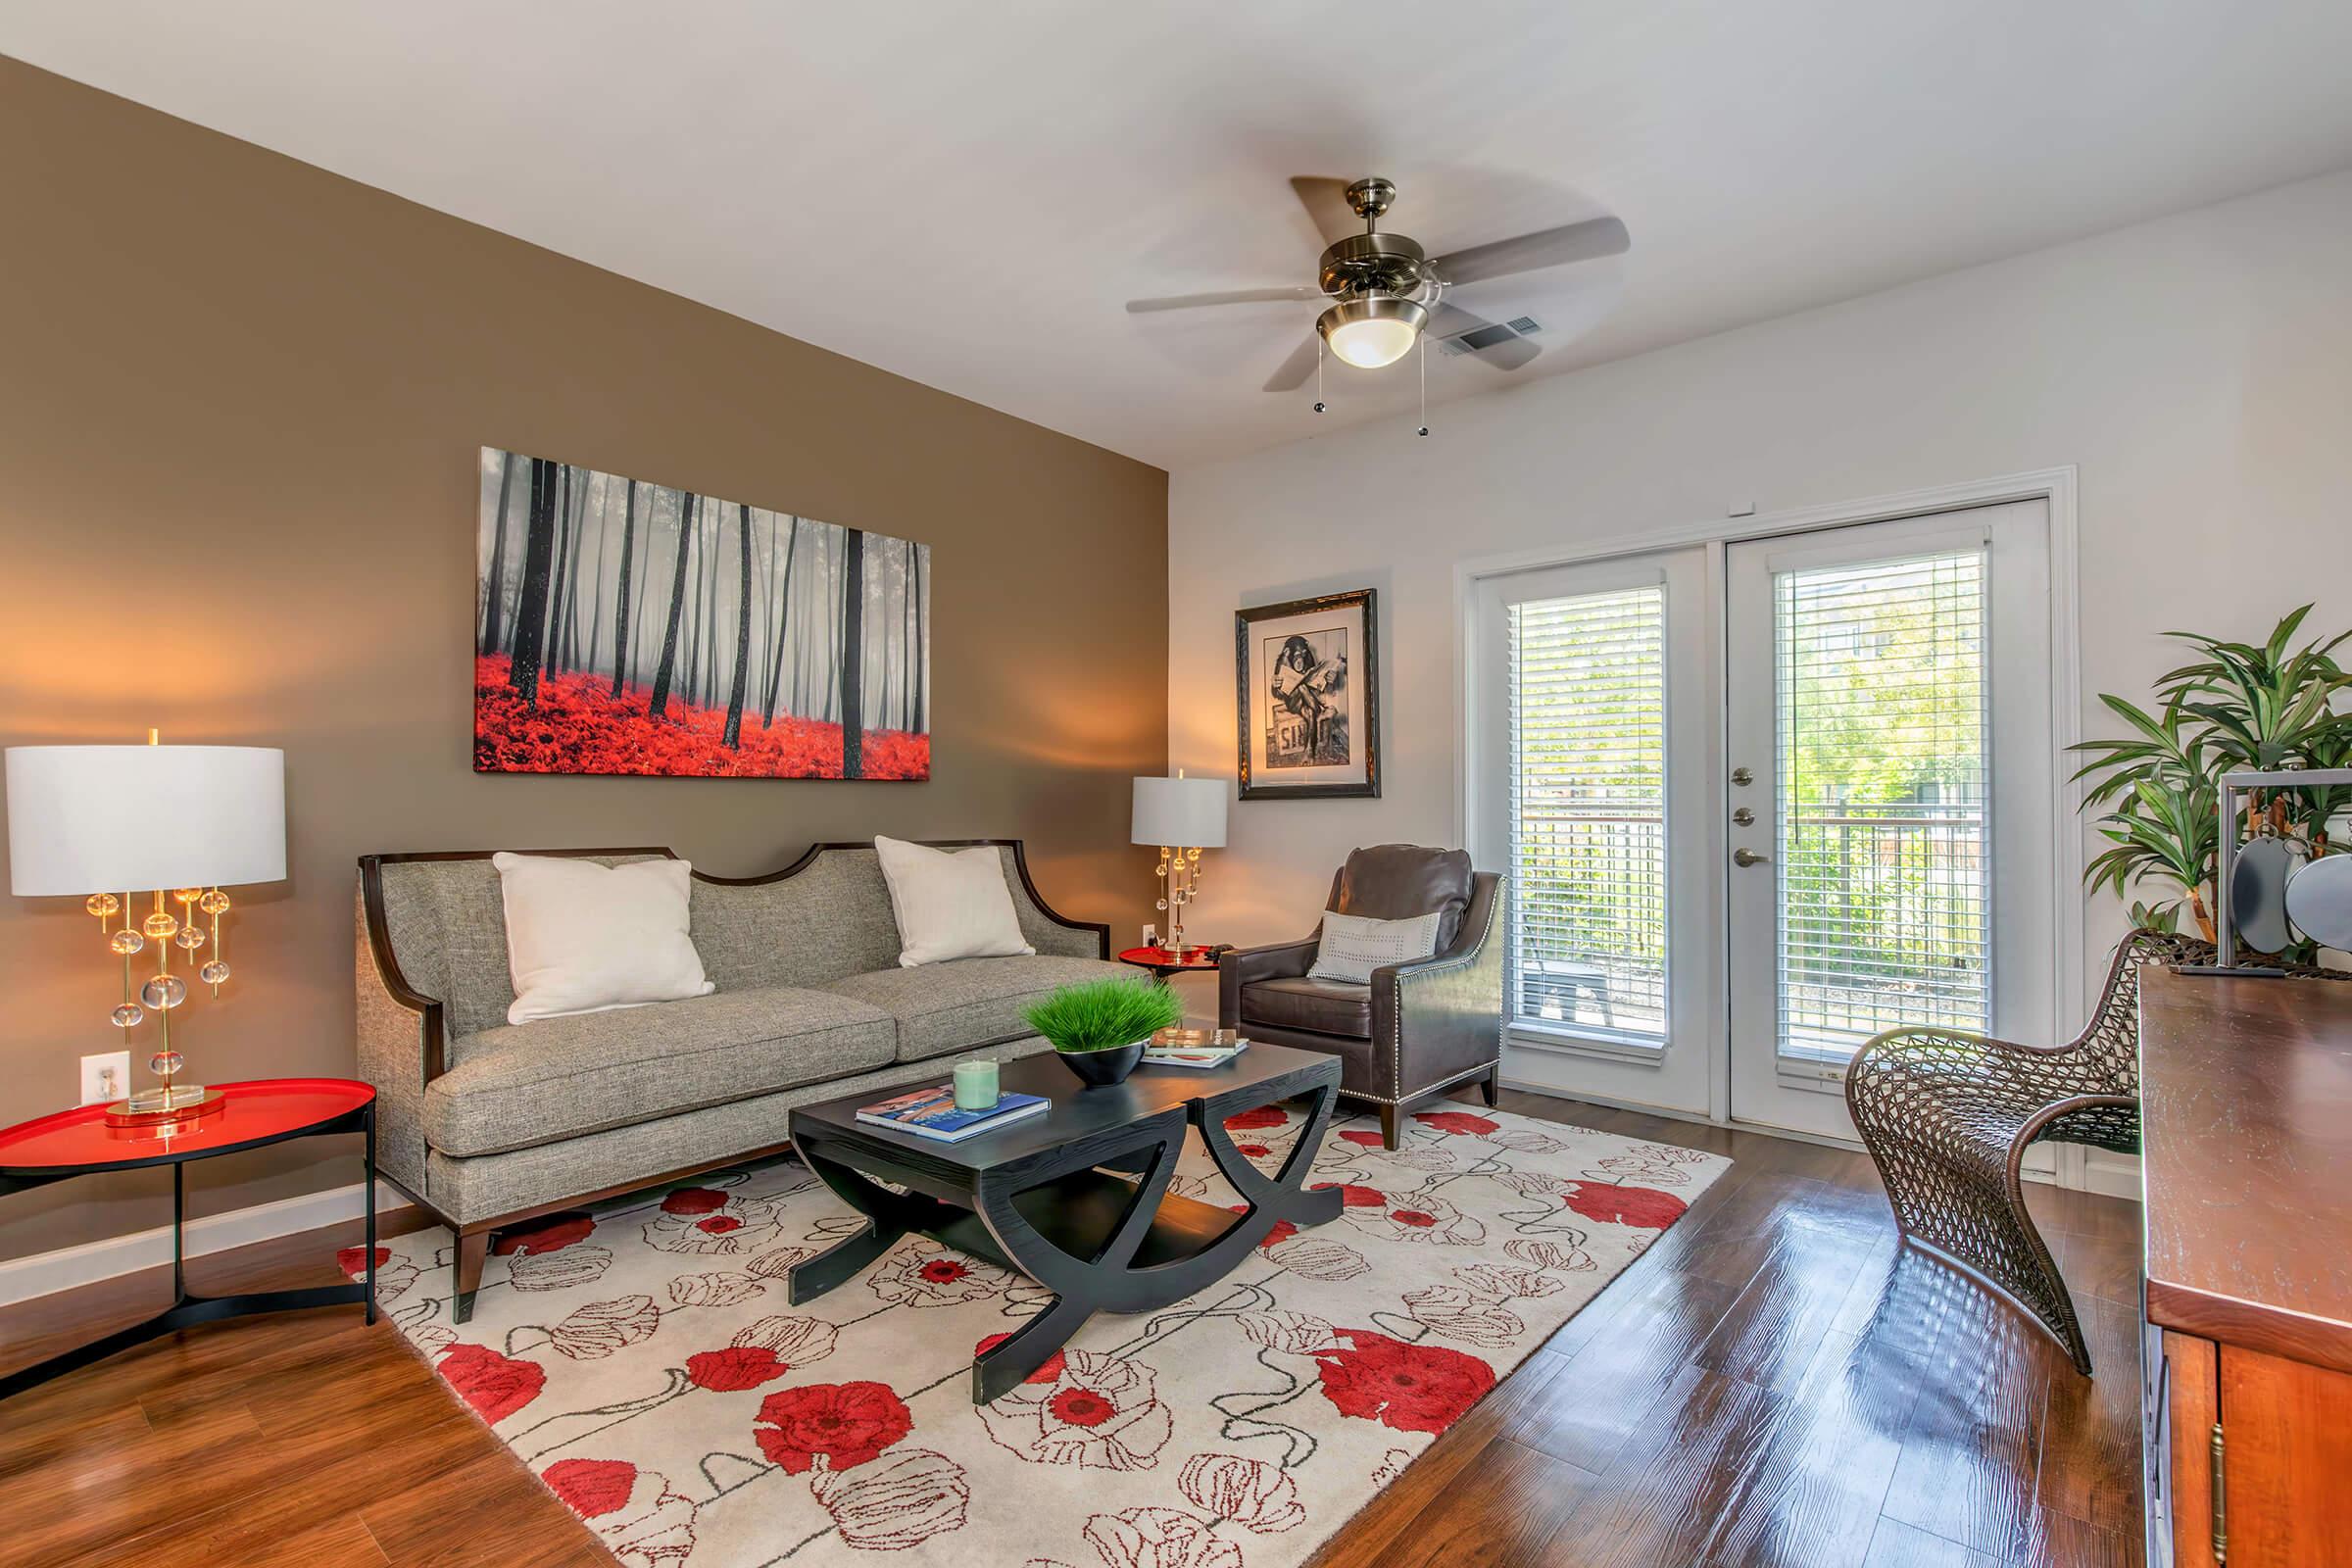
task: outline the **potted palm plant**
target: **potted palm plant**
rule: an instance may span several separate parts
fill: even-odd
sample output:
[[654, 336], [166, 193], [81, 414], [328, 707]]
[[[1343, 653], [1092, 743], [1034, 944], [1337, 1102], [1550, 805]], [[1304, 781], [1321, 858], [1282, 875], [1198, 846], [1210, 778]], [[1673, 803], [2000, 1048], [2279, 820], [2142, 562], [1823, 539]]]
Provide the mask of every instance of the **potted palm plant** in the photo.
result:
[[[2352, 761], [2352, 714], [2337, 710], [2336, 700], [2352, 682], [2334, 655], [2352, 634], [2294, 644], [2311, 605], [2282, 617], [2262, 645], [2172, 632], [2200, 656], [2159, 676], [2153, 712], [2109, 693], [2099, 698], [2132, 731], [2126, 739], [2085, 742], [2073, 748], [2089, 758], [2074, 777], [2093, 780], [2082, 808], [2103, 810], [2094, 825], [2109, 844], [2086, 867], [2083, 880], [2093, 891], [2109, 885], [2120, 898], [2150, 890], [2170, 896], [2129, 905], [2135, 927], [2177, 932], [2184, 912], [2204, 940], [2213, 941], [2221, 833], [2218, 815], [2221, 775], [2236, 768], [2341, 767]], [[2303, 857], [2318, 858], [2333, 848], [2332, 820], [2352, 805], [2352, 788], [2281, 788], [2250, 794], [2244, 834], [2278, 836]], [[2284, 956], [2310, 962], [2307, 942]]]
[[1153, 1032], [1180, 1023], [1184, 1008], [1165, 982], [1103, 978], [1063, 987], [1029, 1008], [1024, 1015], [1030, 1027], [1054, 1046], [1063, 1063], [1088, 1086], [1115, 1085], [1125, 1080], [1135, 1067]]

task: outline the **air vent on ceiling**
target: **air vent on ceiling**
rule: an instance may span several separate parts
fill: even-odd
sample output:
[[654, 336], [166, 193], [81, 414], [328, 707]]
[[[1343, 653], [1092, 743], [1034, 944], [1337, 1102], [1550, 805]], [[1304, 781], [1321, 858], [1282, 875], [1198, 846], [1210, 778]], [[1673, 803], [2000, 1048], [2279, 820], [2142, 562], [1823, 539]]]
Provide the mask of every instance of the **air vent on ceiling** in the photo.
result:
[[1521, 337], [1534, 335], [1542, 330], [1541, 324], [1532, 317], [1522, 316], [1500, 323], [1490, 323], [1439, 340], [1442, 353], [1456, 356], [1487, 350]]

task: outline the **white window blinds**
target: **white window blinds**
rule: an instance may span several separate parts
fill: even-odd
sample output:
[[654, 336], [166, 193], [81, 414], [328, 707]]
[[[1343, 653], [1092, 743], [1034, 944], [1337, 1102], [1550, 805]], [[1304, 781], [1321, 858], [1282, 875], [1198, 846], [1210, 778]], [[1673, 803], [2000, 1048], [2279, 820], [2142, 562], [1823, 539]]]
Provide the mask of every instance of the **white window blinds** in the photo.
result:
[[1985, 1029], [1990, 1004], [1985, 557], [1981, 550], [1905, 560], [1779, 572], [1774, 577], [1780, 911], [1778, 985], [1780, 1054], [1802, 1061], [1839, 1064], [1873, 1034], [1905, 1024]]
[[1666, 977], [1664, 589], [1646, 586], [1511, 605], [1509, 613], [1511, 858], [1513, 869], [1512, 1021], [1605, 1035], [1652, 1048], [1664, 1044]]

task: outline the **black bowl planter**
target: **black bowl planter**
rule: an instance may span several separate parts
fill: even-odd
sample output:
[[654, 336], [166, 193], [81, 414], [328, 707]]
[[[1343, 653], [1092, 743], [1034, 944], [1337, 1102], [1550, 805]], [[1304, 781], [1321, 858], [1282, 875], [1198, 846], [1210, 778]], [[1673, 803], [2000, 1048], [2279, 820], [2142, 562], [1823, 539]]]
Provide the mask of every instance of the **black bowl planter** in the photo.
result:
[[1091, 1087], [1113, 1086], [1123, 1082], [1140, 1062], [1146, 1043], [1137, 1042], [1126, 1046], [1111, 1049], [1078, 1052], [1055, 1051], [1058, 1057], [1082, 1082]]

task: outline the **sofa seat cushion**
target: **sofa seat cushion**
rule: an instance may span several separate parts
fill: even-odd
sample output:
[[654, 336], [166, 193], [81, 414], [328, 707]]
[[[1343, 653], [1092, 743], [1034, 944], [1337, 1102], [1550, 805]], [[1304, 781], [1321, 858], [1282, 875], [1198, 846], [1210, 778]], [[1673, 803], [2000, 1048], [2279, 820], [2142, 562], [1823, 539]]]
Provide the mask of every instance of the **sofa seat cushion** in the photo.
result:
[[1062, 986], [1108, 976], [1146, 983], [1145, 971], [1105, 960], [1054, 956], [1028, 956], [962, 959], [854, 975], [824, 984], [825, 991], [879, 1009], [897, 1019], [897, 1059], [910, 1062], [1032, 1034], [1023, 1016], [1029, 1006]]
[[[890, 1014], [847, 997], [777, 986], [498, 1027], [452, 1041], [450, 1068], [425, 1087], [421, 1117], [428, 1146], [449, 1156], [469, 1157], [527, 1148], [868, 1070], [892, 1062], [897, 1031]], [[783, 1143], [787, 1130], [779, 1123], [773, 1142]]]
[[1368, 1038], [1372, 1031], [1370, 986], [1302, 976], [1265, 979], [1243, 986], [1238, 1008], [1242, 1022], [1340, 1036]]

